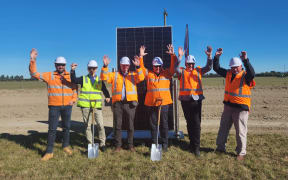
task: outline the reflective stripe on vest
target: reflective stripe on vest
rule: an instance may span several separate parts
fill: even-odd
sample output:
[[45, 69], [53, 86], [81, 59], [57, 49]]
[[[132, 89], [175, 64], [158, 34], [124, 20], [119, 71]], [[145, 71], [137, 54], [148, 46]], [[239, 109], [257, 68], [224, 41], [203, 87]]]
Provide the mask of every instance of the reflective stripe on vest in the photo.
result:
[[97, 76], [96, 77], [93, 85], [92, 83], [89, 77], [88, 77], [89, 75], [85, 76], [83, 76], [83, 85], [80, 91], [80, 94], [78, 100], [77, 106], [83, 107], [87, 107], [88, 108], [92, 106], [92, 107], [101, 108], [102, 106], [102, 97], [101, 93], [102, 87], [102, 80], [101, 82]]
[[227, 91], [225, 91], [225, 95], [226, 94], [237, 97], [245, 97], [249, 98], [252, 96], [248, 95], [244, 95], [242, 94], [242, 90], [244, 82], [245, 73], [243, 72], [240, 82], [239, 89], [239, 93], [238, 94], [229, 92]]
[[59, 86], [53, 85], [55, 86], [51, 85], [48, 85], [48, 88], [60, 89], [64, 88], [62, 89], [72, 89], [70, 87], [63, 85], [64, 86]]
[[146, 91], [149, 92], [156, 92], [165, 91], [169, 91], [170, 93], [170, 89], [168, 88], [159, 88], [155, 89], [150, 89]]
[[71, 96], [74, 94], [72, 93], [48, 93], [48, 96]]
[[[127, 93], [127, 87], [126, 90], [126, 95], [133, 95], [137, 94], [136, 90], [135, 83], [134, 75], [132, 73], [131, 75], [132, 87], [132, 91], [130, 92], [128, 91]], [[117, 95], [122, 95], [122, 90], [119, 92], [115, 91], [117, 90], [117, 82], [118, 72], [116, 72], [115, 75], [114, 83], [114, 87], [113, 91], [112, 96]], [[129, 75], [128, 73], [127, 77]], [[124, 84], [124, 81], [123, 82]]]
[[184, 77], [185, 79], [184, 74], [184, 70], [183, 68], [181, 75], [182, 84], [180, 90], [181, 91], [192, 91], [192, 90], [196, 92], [202, 92], [203, 91], [202, 86], [201, 80], [200, 79], [200, 75], [198, 70], [195, 71], [197, 71], [197, 75], [199, 87], [198, 89], [190, 89], [186, 88], [185, 90], [184, 85]]

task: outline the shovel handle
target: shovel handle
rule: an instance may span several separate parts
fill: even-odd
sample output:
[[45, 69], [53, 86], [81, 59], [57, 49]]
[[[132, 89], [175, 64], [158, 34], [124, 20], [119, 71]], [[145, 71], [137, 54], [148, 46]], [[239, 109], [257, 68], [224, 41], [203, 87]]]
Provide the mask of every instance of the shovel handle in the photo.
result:
[[[90, 106], [92, 109], [92, 124], [95, 125], [95, 112], [96, 100], [90, 100]], [[95, 105], [93, 106], [92, 107], [92, 102], [95, 102]]]
[[160, 117], [161, 113], [161, 104], [158, 109], [158, 126], [160, 126], [160, 119], [161, 115]]

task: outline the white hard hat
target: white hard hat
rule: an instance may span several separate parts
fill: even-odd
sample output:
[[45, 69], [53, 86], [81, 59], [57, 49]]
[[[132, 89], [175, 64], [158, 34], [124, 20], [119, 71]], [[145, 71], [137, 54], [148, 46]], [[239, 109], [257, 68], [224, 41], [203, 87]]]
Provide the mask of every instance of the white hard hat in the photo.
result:
[[90, 67], [98, 67], [98, 65], [96, 61], [97, 60], [91, 60], [89, 61], [87, 66]]
[[66, 59], [64, 57], [60, 56], [55, 59], [55, 64], [66, 64]]
[[130, 59], [127, 57], [125, 56], [120, 59], [120, 64], [126, 65], [130, 65]]
[[196, 61], [195, 57], [192, 55], [188, 55], [186, 59], [185, 60], [186, 63], [195, 63]]
[[231, 67], [237, 67], [242, 65], [242, 63], [241, 59], [237, 57], [232, 57], [234, 58], [231, 58], [229, 65]]
[[153, 67], [154, 66], [158, 66], [161, 65], [162, 67], [163, 63], [163, 62], [161, 58], [159, 57], [155, 57], [152, 62]]

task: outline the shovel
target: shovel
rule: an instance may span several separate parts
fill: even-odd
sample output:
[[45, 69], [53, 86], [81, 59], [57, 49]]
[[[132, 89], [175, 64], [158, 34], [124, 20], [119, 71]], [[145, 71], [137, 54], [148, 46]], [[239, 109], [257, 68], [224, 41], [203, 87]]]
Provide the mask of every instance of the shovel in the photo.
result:
[[[91, 102], [94, 100], [90, 100], [90, 105], [92, 109], [92, 144], [88, 144], [88, 158], [91, 159], [98, 157], [99, 145], [97, 142], [95, 145], [94, 140], [94, 128], [95, 122], [94, 111], [94, 107], [93, 107]], [[96, 106], [96, 102], [94, 99], [95, 104]]]
[[156, 102], [159, 101], [160, 101], [161, 104], [160, 104], [158, 112], [157, 130], [157, 135], [156, 144], [152, 144], [151, 151], [151, 160], [154, 161], [160, 161], [162, 156], [162, 144], [158, 144], [159, 129], [160, 123], [160, 119], [161, 109], [162, 99], [157, 99]]

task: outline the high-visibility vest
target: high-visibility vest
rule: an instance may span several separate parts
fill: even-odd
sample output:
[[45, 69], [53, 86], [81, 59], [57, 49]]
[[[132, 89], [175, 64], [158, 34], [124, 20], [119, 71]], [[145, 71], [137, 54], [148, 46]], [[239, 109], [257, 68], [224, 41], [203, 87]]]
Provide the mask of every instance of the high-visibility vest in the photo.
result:
[[146, 78], [147, 86], [147, 92], [145, 98], [145, 103], [143, 103], [147, 106], [159, 106], [160, 104], [160, 102], [156, 102], [156, 101], [158, 98], [162, 99], [162, 105], [165, 105], [172, 104], [172, 102], [170, 90], [170, 80], [171, 76], [168, 69], [166, 69], [161, 72], [159, 76], [157, 76], [154, 72], [150, 71], [149, 70], [148, 74]]
[[102, 97], [101, 93], [102, 89], [102, 81], [99, 80], [98, 75], [96, 78], [94, 83], [93, 85], [90, 79], [88, 74], [87, 76], [83, 76], [83, 83], [82, 87], [80, 91], [80, 96], [79, 94], [77, 106], [81, 107], [85, 107], [87, 108], [91, 107], [100, 108], [102, 107]]
[[245, 77], [246, 72], [242, 70], [240, 73], [236, 74], [236, 75], [232, 82], [231, 81], [232, 76], [232, 72], [229, 70], [226, 75], [225, 89], [224, 100], [226, 102], [228, 102], [238, 104], [247, 105], [249, 108], [250, 110], [251, 102], [251, 90], [255, 85], [255, 81], [253, 80], [249, 86], [246, 82]]
[[193, 95], [203, 96], [202, 81], [202, 76], [201, 69], [202, 68], [199, 67], [195, 68], [190, 72], [183, 68], [181, 70], [180, 84], [179, 99], [186, 99], [191, 98], [192, 94]]
[[29, 69], [31, 76], [35, 77], [36, 79], [41, 80], [47, 83], [48, 97], [48, 105], [51, 106], [64, 106], [71, 105], [68, 103], [72, 102], [76, 102], [77, 98], [77, 87], [75, 84], [71, 83], [71, 80], [69, 72], [65, 71], [64, 70], [63, 75], [61, 75], [57, 72], [56, 71], [52, 72], [45, 72], [41, 73], [37, 72], [36, 63], [36, 61], [30, 61]]
[[[63, 80], [62, 77], [57, 73], [59, 72], [49, 72], [50, 76], [50, 79], [47, 84], [48, 94], [48, 105], [55, 106], [59, 106], [64, 105], [62, 106], [68, 105], [71, 100], [72, 102], [73, 97], [73, 93], [76, 93], [76, 90], [73, 92], [72, 88], [75, 88], [75, 84], [71, 83], [70, 75], [69, 72], [64, 71]], [[43, 72], [43, 76], [45, 75]]]

